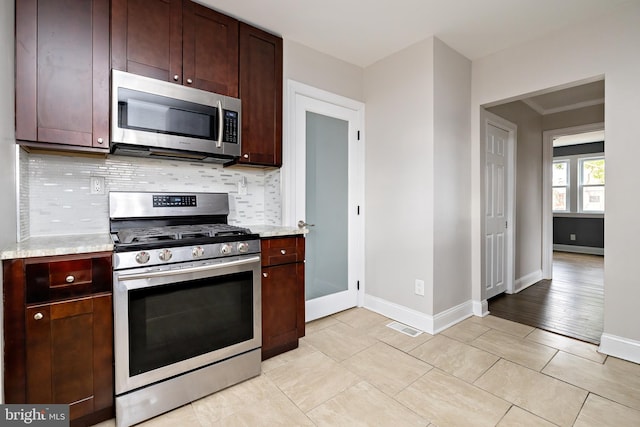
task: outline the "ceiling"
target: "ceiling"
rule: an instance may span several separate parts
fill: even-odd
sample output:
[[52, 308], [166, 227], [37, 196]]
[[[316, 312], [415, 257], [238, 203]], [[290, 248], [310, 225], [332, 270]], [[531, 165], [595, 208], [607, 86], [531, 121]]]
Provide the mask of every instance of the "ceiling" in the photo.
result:
[[628, 0], [377, 0], [195, 0], [203, 4], [249, 23], [280, 35], [285, 39], [294, 41], [361, 67], [366, 67], [387, 56], [433, 35], [471, 60], [476, 59], [559, 30], [565, 26], [596, 18]]

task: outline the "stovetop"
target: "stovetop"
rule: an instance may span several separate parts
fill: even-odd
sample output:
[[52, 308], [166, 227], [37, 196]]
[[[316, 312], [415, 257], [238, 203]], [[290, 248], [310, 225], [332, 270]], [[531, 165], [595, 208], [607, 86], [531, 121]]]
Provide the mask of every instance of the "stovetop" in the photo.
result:
[[154, 246], [158, 244], [161, 245], [170, 241], [186, 245], [193, 241], [202, 241], [211, 238], [220, 238], [252, 235], [249, 229], [226, 224], [196, 224], [194, 225], [186, 225], [151, 227], [140, 227], [123, 229], [113, 233], [115, 245], [128, 245], [133, 244]]

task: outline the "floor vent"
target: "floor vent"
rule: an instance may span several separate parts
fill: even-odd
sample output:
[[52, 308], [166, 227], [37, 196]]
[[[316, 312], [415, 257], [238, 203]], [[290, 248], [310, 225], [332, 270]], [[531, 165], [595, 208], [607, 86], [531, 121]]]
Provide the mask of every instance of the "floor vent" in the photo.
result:
[[412, 337], [416, 337], [422, 333], [422, 331], [417, 330], [401, 323], [397, 322], [394, 321], [386, 325], [388, 327], [395, 330]]

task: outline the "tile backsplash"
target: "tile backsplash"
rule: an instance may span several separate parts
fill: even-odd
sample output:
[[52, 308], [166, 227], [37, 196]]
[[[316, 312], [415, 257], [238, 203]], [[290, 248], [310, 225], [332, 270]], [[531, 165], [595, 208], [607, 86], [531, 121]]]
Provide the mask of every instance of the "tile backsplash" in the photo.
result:
[[[30, 153], [21, 150], [19, 163], [20, 171], [20, 229], [21, 239], [38, 236], [101, 233], [108, 231], [108, 191], [221, 192], [230, 193], [230, 208], [229, 223], [240, 225], [262, 224], [271, 225], [281, 225], [280, 171], [238, 167], [225, 168], [220, 165], [118, 156], [110, 156], [106, 159]], [[105, 178], [105, 194], [90, 194], [90, 180], [92, 176]], [[247, 195], [239, 195], [237, 183], [245, 178], [247, 186]]]

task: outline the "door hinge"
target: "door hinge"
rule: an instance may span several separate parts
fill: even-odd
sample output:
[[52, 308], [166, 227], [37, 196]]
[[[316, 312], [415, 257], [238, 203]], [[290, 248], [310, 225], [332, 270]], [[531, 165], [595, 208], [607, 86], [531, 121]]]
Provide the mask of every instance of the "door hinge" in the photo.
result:
[[360, 215], [360, 207], [358, 204], [357, 209], [357, 215]]
[[357, 281], [357, 290], [360, 290], [360, 281]]
[[359, 142], [360, 138], [360, 132], [358, 129], [357, 134], [357, 139]]
[[505, 229], [509, 228], [508, 227], [508, 221], [505, 221]]

